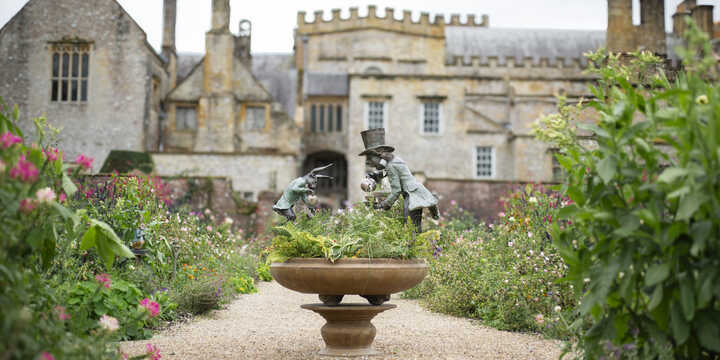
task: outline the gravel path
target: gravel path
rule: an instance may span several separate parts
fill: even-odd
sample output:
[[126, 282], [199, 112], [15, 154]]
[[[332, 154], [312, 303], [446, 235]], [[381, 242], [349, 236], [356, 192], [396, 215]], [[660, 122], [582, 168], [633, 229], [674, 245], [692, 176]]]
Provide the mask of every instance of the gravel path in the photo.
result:
[[[325, 321], [317, 314], [300, 308], [301, 304], [320, 302], [316, 295], [302, 294], [283, 288], [275, 282], [258, 284], [258, 294], [241, 296], [230, 304], [227, 309], [214, 312], [161, 332], [150, 340], [121, 343], [121, 349], [131, 356], [143, 354], [146, 342], [156, 344], [160, 349], [163, 359], [327, 359], [316, 354], [324, 345], [319, 330]], [[370, 357], [374, 359], [557, 359], [560, 353], [560, 342], [545, 340], [538, 336], [500, 331], [479, 325], [469, 320], [429, 312], [420, 307], [417, 301], [401, 299], [395, 294], [389, 303], [396, 304], [397, 308], [381, 313], [372, 321], [378, 331], [374, 343], [376, 350], [385, 355]], [[346, 296], [343, 302], [366, 302], [358, 296]]]

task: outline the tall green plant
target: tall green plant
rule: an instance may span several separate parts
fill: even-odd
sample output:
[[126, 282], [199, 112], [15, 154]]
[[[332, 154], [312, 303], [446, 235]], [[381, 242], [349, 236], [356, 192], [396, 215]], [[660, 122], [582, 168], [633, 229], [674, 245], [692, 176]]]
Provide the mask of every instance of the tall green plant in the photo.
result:
[[572, 220], [581, 236], [555, 225], [553, 231], [554, 243], [569, 268], [568, 278], [583, 295], [579, 311], [582, 318], [574, 324], [580, 333], [578, 345], [586, 358], [595, 358], [612, 353], [621, 357], [636, 356], [644, 358], [717, 358], [720, 354], [720, 204], [720, 87], [707, 36], [690, 22], [686, 37], [688, 48], [677, 51], [683, 58], [684, 68], [672, 82], [667, 79], [657, 58], [648, 53], [635, 53], [631, 60], [601, 51], [589, 54], [590, 70], [599, 76], [598, 86], [590, 86], [595, 98], [586, 105], [597, 113], [596, 122], [577, 126], [593, 133], [593, 142], [582, 142], [573, 128], [575, 110], [566, 107], [561, 113], [542, 118], [535, 130], [539, 138], [558, 145], [562, 150], [557, 159], [567, 172], [567, 179], [561, 190], [576, 203], [561, 209], [560, 216]]

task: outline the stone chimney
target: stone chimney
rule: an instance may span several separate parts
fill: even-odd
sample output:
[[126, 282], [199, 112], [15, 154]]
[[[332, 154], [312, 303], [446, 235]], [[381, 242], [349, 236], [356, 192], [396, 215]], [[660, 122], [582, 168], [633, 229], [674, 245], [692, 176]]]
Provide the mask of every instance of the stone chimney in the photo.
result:
[[252, 25], [249, 20], [244, 19], [239, 22], [239, 31], [237, 36], [235, 36], [235, 46], [234, 53], [235, 57], [248, 67], [249, 70], [252, 66], [251, 61], [251, 31]]
[[636, 36], [636, 46], [641, 47], [656, 54], [667, 55], [666, 44], [665, 19], [665, 13], [664, 0], [640, 0], [640, 17], [641, 21], [639, 39]]
[[685, 18], [690, 16], [692, 14], [688, 11], [678, 11], [672, 15], [673, 25], [673, 34], [679, 37], [683, 34], [686, 28]]
[[692, 18], [701, 30], [708, 34], [711, 39], [713, 38], [713, 5], [699, 5], [691, 10], [691, 16]]
[[606, 46], [608, 51], [615, 52], [626, 52], [634, 50], [634, 29], [632, 21], [632, 0], [608, 0], [608, 25], [606, 35]]
[[170, 77], [170, 89], [175, 88], [177, 80], [177, 56], [175, 43], [176, 33], [175, 31], [176, 27], [177, 7], [176, 0], [164, 0], [163, 7], [163, 28], [162, 51], [162, 55], [168, 62], [167, 66]]
[[233, 133], [234, 135], [235, 101], [232, 90], [233, 63], [234, 53], [234, 36], [230, 33], [229, 26], [230, 11], [229, 0], [212, 0], [212, 13], [211, 30], [206, 33], [206, 52], [203, 65], [204, 74], [204, 95], [199, 99], [197, 115], [198, 127], [194, 148], [194, 152], [234, 152]]

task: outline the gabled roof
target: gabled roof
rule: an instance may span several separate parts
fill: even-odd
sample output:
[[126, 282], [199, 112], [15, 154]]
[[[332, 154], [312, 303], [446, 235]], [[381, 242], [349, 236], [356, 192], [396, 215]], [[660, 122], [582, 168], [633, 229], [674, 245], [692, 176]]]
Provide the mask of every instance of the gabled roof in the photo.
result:
[[[135, 26], [140, 30], [143, 35], [144, 40], [144, 44], [151, 53], [155, 56], [157, 60], [164, 64], [167, 61], [161, 57], [149, 43], [147, 39], [147, 34], [144, 30], [124, 8], [117, 0], [105, 0], [110, 1], [116, 5], [122, 11], [124, 15], [128, 17]], [[0, 38], [5, 31], [26, 9], [30, 4], [34, 2], [40, 0], [28, 0], [23, 6], [0, 30]]]

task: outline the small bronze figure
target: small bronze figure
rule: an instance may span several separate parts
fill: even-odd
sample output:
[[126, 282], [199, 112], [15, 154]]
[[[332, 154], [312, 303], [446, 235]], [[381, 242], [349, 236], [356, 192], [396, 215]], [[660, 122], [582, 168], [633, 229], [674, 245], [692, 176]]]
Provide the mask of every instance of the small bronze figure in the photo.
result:
[[416, 180], [403, 160], [393, 154], [394, 148], [385, 144], [385, 132], [383, 128], [377, 128], [360, 132], [366, 149], [358, 156], [366, 156], [368, 165], [374, 166], [377, 170], [365, 175], [379, 183], [379, 178], [384, 175], [388, 177], [391, 187], [391, 194], [383, 201], [375, 205], [378, 209], [389, 210], [400, 195], [404, 197], [404, 215], [405, 219], [409, 216], [416, 228], [417, 233], [421, 232], [422, 212], [424, 208], [428, 208], [433, 219], [439, 219], [438, 199], [424, 187], [424, 185]]
[[307, 174], [301, 177], [295, 179], [285, 188], [281, 197], [273, 206], [273, 210], [287, 219], [294, 222], [297, 219], [293, 208], [296, 202], [301, 198], [313, 214], [316, 210], [315, 205], [308, 197], [314, 196], [314, 191], [316, 187], [318, 178], [333, 179], [332, 177], [318, 173], [332, 166], [332, 163], [327, 165], [313, 169]]

